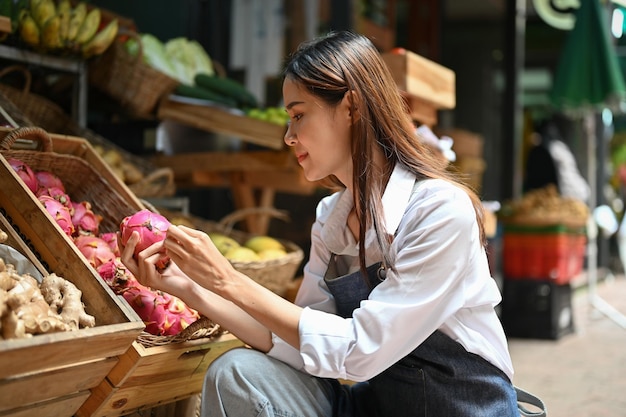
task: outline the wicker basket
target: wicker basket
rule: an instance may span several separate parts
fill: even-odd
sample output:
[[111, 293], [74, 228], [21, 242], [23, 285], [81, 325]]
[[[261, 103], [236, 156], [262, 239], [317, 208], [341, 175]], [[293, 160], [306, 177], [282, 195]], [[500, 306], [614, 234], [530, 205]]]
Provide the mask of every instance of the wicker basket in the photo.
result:
[[32, 77], [30, 71], [25, 67], [21, 65], [11, 65], [0, 70], [0, 79], [12, 73], [20, 73], [24, 80], [22, 89], [6, 84], [0, 83], [0, 92], [27, 116], [27, 118], [44, 127], [47, 131], [57, 133], [63, 133], [66, 129], [67, 122], [71, 120], [60, 106], [45, 97], [30, 92], [31, 87]]
[[[285, 240], [277, 239], [287, 248], [287, 255], [276, 259], [249, 262], [231, 261], [231, 263], [236, 269], [277, 294], [284, 296], [298, 269], [304, 257], [302, 249], [294, 243]], [[208, 233], [215, 232], [227, 235], [242, 244], [254, 235], [233, 228], [234, 224], [250, 215], [269, 215], [274, 218], [285, 220], [289, 219], [286, 213], [273, 208], [258, 207], [238, 210], [222, 218], [219, 222], [215, 222], [197, 217], [157, 208], [158, 211], [170, 220], [184, 220], [198, 229]]]
[[143, 51], [140, 36], [133, 32], [123, 34], [124, 38], [128, 36], [135, 39], [140, 47], [136, 56], [132, 56], [126, 49], [123, 38], [118, 38], [104, 54], [90, 61], [88, 70], [90, 84], [96, 88], [119, 102], [128, 111], [138, 116], [148, 116], [152, 115], [160, 99], [173, 91], [180, 82], [159, 71], [152, 68], [143, 61]]
[[145, 158], [140, 157], [129, 152], [89, 129], [80, 127], [60, 106], [42, 96], [29, 92], [31, 79], [31, 75], [27, 68], [19, 65], [7, 67], [0, 71], [0, 78], [13, 72], [18, 72], [24, 75], [25, 85], [23, 90], [6, 85], [0, 84], [0, 106], [18, 125], [12, 127], [27, 126], [33, 126], [40, 127], [48, 132], [81, 137], [105, 150], [115, 150], [123, 159], [139, 169], [143, 176], [141, 180], [127, 185], [139, 198], [150, 198], [169, 197], [175, 194], [176, 190], [174, 172], [170, 167], [157, 167]]
[[[101, 230], [110, 232], [119, 230], [119, 221], [129, 215], [133, 214], [136, 210], [129, 206], [121, 195], [89, 164], [83, 159], [73, 155], [56, 153], [54, 152], [51, 138], [45, 130], [35, 127], [23, 127], [7, 132], [0, 142], [0, 151], [5, 158], [15, 158], [24, 162], [35, 170], [47, 170], [57, 175], [62, 179], [68, 193], [77, 201], [84, 201], [97, 202], [98, 211], [107, 215], [102, 218]], [[26, 150], [12, 149], [19, 138], [39, 142], [40, 150]]]

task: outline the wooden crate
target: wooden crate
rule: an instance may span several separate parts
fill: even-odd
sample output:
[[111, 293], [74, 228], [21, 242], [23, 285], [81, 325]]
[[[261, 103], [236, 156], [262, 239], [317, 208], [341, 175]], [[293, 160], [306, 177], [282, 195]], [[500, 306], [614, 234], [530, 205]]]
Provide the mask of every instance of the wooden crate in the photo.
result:
[[77, 417], [98, 416], [116, 416], [125, 415], [143, 409], [187, 398], [201, 391], [204, 376], [209, 364], [222, 353], [233, 348], [243, 346], [243, 343], [230, 334], [226, 334], [214, 339], [198, 339], [177, 344], [146, 348], [136, 341], [133, 346], [120, 360], [106, 378], [93, 390], [93, 394], [83, 405], [77, 413]]
[[[231, 335], [216, 339], [203, 338], [180, 343], [173, 343], [152, 347], [145, 347], [139, 341], [139, 335], [144, 326], [135, 322], [133, 337], [122, 352], [116, 352], [119, 360], [111, 366], [106, 376], [106, 383], [113, 388], [104, 396], [102, 390], [94, 391], [76, 414], [80, 416], [105, 415], [109, 413], [129, 412], [133, 409], [146, 408], [162, 403], [174, 401], [201, 392], [201, 378], [192, 378], [193, 375], [205, 373], [210, 362], [220, 353], [242, 343]], [[19, 225], [29, 231], [28, 236], [38, 249], [46, 263], [56, 267], [76, 264], [90, 272], [90, 281], [106, 289], [110, 298], [120, 304], [127, 312], [140, 321], [130, 306], [122, 297], [116, 297], [71, 241], [51, 219], [34, 197], [23, 185], [6, 161], [2, 158], [0, 205], [9, 200], [14, 201], [13, 193], [18, 193], [21, 199], [31, 204], [18, 204], [29, 209], [20, 211], [12, 205], [11, 215], [20, 218], [29, 219], [30, 223], [25, 221]], [[98, 213], [104, 216], [103, 224], [119, 224], [122, 213], [133, 212], [145, 207], [115, 175], [87, 141], [81, 138], [52, 134], [54, 152], [78, 156], [85, 160], [99, 172], [123, 198], [114, 210], [118, 213]], [[115, 399], [127, 392], [132, 392], [147, 383], [157, 383], [166, 384], [170, 381], [186, 381], [186, 391], [182, 394], [173, 389], [156, 390], [152, 396], [140, 396], [131, 400], [129, 405], [122, 405]], [[4, 177], [11, 177], [11, 187], [4, 190]], [[82, 197], [85, 190], [68, 190], [71, 197], [73, 192]], [[96, 211], [98, 202], [92, 201]]]
[[427, 59], [410, 51], [402, 51], [402, 53], [388, 52], [382, 54], [382, 58], [389, 68], [395, 81], [400, 89], [413, 96], [433, 104], [437, 109], [450, 109], [454, 108], [456, 104], [455, 87], [455, 73], [451, 70], [433, 61]]
[[[94, 291], [90, 284], [93, 278], [81, 262], [69, 262], [66, 271], [61, 268], [47, 270], [30, 247], [38, 248], [27, 236], [22, 226], [13, 226], [14, 217], [0, 214], [0, 228], [9, 234], [8, 244], [30, 260], [41, 274], [55, 272], [73, 282], [83, 293], [82, 299], [88, 312], [96, 317], [97, 326], [89, 329], [35, 336], [30, 338], [5, 340], [0, 341], [0, 415], [22, 416], [39, 415], [73, 416], [90, 395], [90, 390], [98, 386], [118, 361], [118, 356], [124, 354], [143, 328], [143, 323], [139, 322], [135, 314], [130, 312], [109, 293], [108, 288], [102, 287]], [[1, 202], [0, 213], [6, 213], [5, 197], [2, 193], [5, 189], [4, 180], [9, 178], [2, 173]]]

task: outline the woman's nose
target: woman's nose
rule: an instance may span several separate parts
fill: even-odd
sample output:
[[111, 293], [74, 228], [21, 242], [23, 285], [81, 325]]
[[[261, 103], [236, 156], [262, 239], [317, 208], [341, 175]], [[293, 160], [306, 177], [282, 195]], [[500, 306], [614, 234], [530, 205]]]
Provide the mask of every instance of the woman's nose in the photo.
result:
[[286, 134], [285, 132], [284, 141], [288, 146], [294, 146], [296, 142], [295, 134], [292, 129], [291, 124], [288, 124]]

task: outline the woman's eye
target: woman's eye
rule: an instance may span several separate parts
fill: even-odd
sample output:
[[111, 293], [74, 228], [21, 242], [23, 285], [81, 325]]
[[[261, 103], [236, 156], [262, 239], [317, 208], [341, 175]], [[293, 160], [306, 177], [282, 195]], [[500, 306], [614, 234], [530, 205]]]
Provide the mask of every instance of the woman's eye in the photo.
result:
[[293, 116], [292, 119], [296, 121], [300, 120], [302, 116], [302, 114], [297, 114]]

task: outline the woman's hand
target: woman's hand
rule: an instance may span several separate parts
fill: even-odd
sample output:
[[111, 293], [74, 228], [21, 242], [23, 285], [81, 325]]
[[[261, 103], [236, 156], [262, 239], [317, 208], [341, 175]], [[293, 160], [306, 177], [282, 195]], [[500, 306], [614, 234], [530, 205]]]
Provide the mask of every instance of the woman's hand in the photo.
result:
[[161, 290], [184, 299], [186, 295], [193, 283], [180, 269], [174, 262], [170, 260], [169, 265], [161, 273], [157, 270], [156, 263], [165, 256], [165, 249], [162, 241], [155, 243], [138, 254], [135, 260], [134, 253], [135, 247], [139, 240], [139, 233], [135, 231], [128, 240], [125, 246], [121, 243], [122, 239], [118, 235], [118, 244], [120, 247], [121, 259], [124, 264], [142, 285]]
[[168, 230], [166, 237], [163, 243], [167, 254], [176, 265], [188, 276], [203, 287], [220, 295], [224, 295], [224, 288], [232, 282], [238, 275], [231, 264], [219, 251], [206, 233], [183, 226], [172, 225]]

